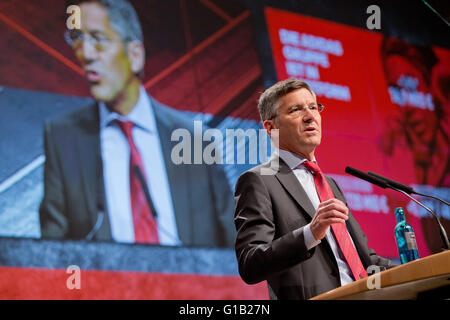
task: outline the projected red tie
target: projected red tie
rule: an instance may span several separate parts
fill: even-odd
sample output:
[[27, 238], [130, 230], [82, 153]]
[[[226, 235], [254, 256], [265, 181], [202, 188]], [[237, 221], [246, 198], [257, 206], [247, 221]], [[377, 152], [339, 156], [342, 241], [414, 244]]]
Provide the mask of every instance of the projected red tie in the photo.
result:
[[132, 129], [134, 125], [131, 121], [122, 122], [116, 119], [115, 121], [125, 135], [130, 147], [130, 165], [129, 169], [130, 195], [133, 223], [136, 243], [146, 243], [159, 244], [159, 240], [156, 222], [149, 207], [140, 181], [134, 168], [137, 164], [145, 178], [145, 173], [144, 168], [140, 154], [134, 143], [132, 136]]
[[[367, 277], [367, 274], [363, 266], [356, 250], [352, 243], [350, 236], [344, 223], [338, 223], [336, 224], [332, 224], [331, 227], [341, 250], [349, 266], [355, 280], [359, 280], [360, 278]], [[325, 177], [317, 164], [312, 161], [306, 161], [302, 163], [313, 175], [317, 191], [321, 202], [323, 202], [334, 197], [331, 189]]]

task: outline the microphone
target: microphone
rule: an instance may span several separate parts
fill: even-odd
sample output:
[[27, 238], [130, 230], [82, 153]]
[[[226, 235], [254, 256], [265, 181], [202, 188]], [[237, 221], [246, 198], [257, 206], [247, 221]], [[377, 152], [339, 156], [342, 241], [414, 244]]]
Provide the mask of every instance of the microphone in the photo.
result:
[[94, 226], [90, 232], [89, 232], [85, 238], [85, 240], [91, 241], [100, 228], [103, 222], [104, 216], [104, 212], [99, 210], [96, 222]]
[[100, 157], [97, 159], [99, 167], [97, 178], [97, 211], [98, 213], [96, 221], [93, 227], [87, 235], [86, 234], [85, 240], [91, 241], [100, 229], [105, 218], [105, 212], [106, 202], [104, 189], [103, 172], [102, 162]]
[[368, 174], [356, 169], [347, 166], [345, 169], [345, 172], [356, 177], [374, 184], [380, 187], [385, 188], [389, 188], [402, 193], [419, 205], [431, 213], [436, 220], [438, 224], [441, 238], [444, 245], [444, 250], [449, 250], [450, 246], [448, 238], [446, 233], [436, 213], [426, 206], [417, 200], [412, 197], [409, 193], [416, 193], [412, 188], [379, 175], [372, 173]]
[[[142, 171], [138, 165], [134, 165], [134, 169], [142, 188], [147, 202], [149, 206], [153, 216], [156, 221], [157, 213], [152, 200], [150, 194], [146, 180], [142, 172]], [[165, 229], [162, 225], [158, 225], [158, 229], [162, 232], [164, 233], [174, 241], [176, 245], [180, 246], [182, 244], [181, 240], [170, 232]]]
[[361, 171], [351, 167], [347, 166], [344, 171], [349, 174], [354, 176], [385, 189], [390, 187], [389, 186], [384, 180], [383, 180], [371, 175], [369, 175]]
[[448, 206], [450, 206], [450, 203], [442, 199], [435, 196], [423, 194], [416, 191], [411, 187], [405, 185], [396, 181], [390, 179], [370, 171], [368, 173], [369, 175], [377, 177], [379, 179], [383, 180], [391, 186], [392, 186], [405, 192], [409, 194], [415, 194], [426, 197], [432, 198], [441, 202], [447, 205]]
[[370, 171], [368, 171], [368, 174], [386, 182], [388, 184], [409, 194], [414, 193], [415, 193], [412, 187], [410, 187], [395, 181], [385, 177], [377, 174]]

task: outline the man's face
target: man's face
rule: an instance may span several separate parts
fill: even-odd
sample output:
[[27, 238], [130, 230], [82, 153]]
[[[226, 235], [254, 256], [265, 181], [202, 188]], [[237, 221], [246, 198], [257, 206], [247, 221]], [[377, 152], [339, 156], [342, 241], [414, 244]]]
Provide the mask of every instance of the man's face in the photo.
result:
[[279, 129], [279, 144], [280, 148], [302, 156], [307, 159], [311, 160], [314, 154], [314, 150], [321, 143], [321, 117], [318, 111], [316, 112], [311, 111], [308, 107], [317, 103], [309, 90], [302, 88], [289, 93], [281, 98], [280, 104], [278, 112], [278, 116], [275, 120], [271, 120], [273, 124], [273, 129]]
[[96, 48], [90, 40], [83, 40], [80, 45], [74, 48], [76, 56], [85, 71], [85, 75], [90, 87], [91, 93], [96, 100], [110, 102], [116, 99], [119, 94], [123, 92], [133, 75], [130, 62], [125, 50], [124, 44], [115, 30], [111, 27], [106, 8], [97, 3], [91, 2], [85, 2], [80, 5], [81, 9], [81, 32], [85, 35], [91, 36], [102, 40]]

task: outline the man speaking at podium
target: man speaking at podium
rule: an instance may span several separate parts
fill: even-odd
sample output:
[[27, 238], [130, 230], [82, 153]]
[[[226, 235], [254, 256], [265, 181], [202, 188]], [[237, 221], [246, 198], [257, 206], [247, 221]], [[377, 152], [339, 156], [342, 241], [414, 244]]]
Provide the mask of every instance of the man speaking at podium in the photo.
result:
[[[258, 107], [264, 127], [271, 138], [278, 138], [279, 146], [269, 161], [248, 171], [241, 175], [236, 185], [235, 198], [235, 224], [237, 231], [237, 237], [235, 245], [240, 275], [246, 283], [253, 284], [267, 279], [271, 299], [307, 299], [367, 276], [366, 269], [371, 265], [376, 265], [382, 269], [396, 266], [392, 261], [378, 256], [375, 252], [367, 247], [367, 238], [351, 214], [342, 191], [334, 180], [323, 174], [313, 154], [321, 141], [321, 117], [322, 105], [317, 103], [315, 94], [305, 82], [293, 78], [276, 83], [260, 96]], [[270, 169], [278, 166], [278, 170], [273, 174], [266, 174]]]

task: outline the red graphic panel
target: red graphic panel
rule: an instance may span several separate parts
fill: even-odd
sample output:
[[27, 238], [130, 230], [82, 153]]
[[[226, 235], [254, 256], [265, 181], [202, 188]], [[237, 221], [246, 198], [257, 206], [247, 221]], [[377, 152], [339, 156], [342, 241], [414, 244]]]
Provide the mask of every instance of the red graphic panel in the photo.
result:
[[[372, 171], [409, 185], [440, 187], [439, 191], [448, 197], [450, 158], [449, 148], [450, 68], [450, 51], [439, 48], [421, 48], [397, 39], [384, 37], [380, 34], [315, 18], [266, 7], [265, 11], [273, 57], [278, 79], [297, 78], [306, 81], [316, 93], [318, 101], [326, 106], [322, 116], [323, 138], [316, 155], [322, 169], [335, 178], [343, 189], [353, 214], [368, 237], [370, 246], [380, 254], [391, 257], [398, 257], [394, 236], [395, 220], [394, 211], [396, 207], [403, 206], [407, 213], [406, 219], [415, 229], [420, 257], [439, 251], [440, 240], [430, 216], [421, 210], [409, 199], [394, 191], [387, 191], [345, 174], [345, 166], [351, 166], [365, 172]], [[448, 219], [442, 219], [445, 229], [449, 228]]]

